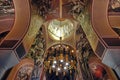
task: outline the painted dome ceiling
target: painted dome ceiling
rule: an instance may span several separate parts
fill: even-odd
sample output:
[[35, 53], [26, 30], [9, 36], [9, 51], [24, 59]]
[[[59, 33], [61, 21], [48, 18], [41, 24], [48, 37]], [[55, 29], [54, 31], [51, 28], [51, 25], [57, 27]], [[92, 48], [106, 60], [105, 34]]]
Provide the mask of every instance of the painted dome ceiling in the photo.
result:
[[61, 37], [62, 39], [63, 40], [71, 36], [73, 32], [74, 26], [73, 28], [73, 23], [68, 19], [61, 20], [56, 19], [52, 20], [49, 24], [48, 28], [48, 32], [51, 37], [56, 40], [60, 40]]

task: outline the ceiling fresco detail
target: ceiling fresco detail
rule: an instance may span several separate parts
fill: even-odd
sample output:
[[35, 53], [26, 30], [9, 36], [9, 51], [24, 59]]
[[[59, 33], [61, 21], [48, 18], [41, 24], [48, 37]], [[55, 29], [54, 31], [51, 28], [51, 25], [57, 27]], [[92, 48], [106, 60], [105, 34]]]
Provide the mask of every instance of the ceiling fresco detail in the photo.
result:
[[22, 67], [21, 67], [17, 73], [15, 79], [16, 80], [29, 80], [33, 69], [33, 66], [27, 65]]
[[45, 51], [46, 47], [45, 43], [45, 39], [42, 31], [43, 30], [42, 27], [38, 30], [40, 31], [38, 32], [34, 41], [33, 44], [32, 44], [30, 49], [28, 53], [25, 58], [30, 58], [34, 60], [36, 65], [42, 65], [43, 58]]
[[14, 14], [14, 5], [12, 0], [0, 0], [0, 16], [5, 15]]
[[51, 9], [52, 3], [51, 5], [52, 1], [53, 0], [39, 0], [35, 1], [37, 0], [33, 0], [31, 1], [32, 5], [33, 5], [37, 7], [38, 14], [41, 16], [45, 16], [47, 13], [48, 15], [48, 13]]
[[[37, 0], [33, 0], [31, 1], [32, 5], [36, 7], [38, 12], [38, 15], [45, 17], [44, 18], [48, 17], [53, 16], [57, 18], [58, 18], [60, 13], [59, 10], [59, 6], [60, 2], [58, 0], [56, 3], [56, 0], [41, 0], [35, 1]], [[64, 17], [68, 16], [67, 18], [70, 18], [70, 16], [67, 15], [75, 15], [73, 14], [78, 15], [79, 15], [85, 7], [87, 5], [88, 1], [89, 0], [63, 0], [62, 3], [63, 1], [62, 5], [63, 9], [63, 13], [62, 13]]]
[[[99, 61], [94, 64], [90, 63], [91, 58], [94, 56], [97, 58], [93, 52], [94, 44], [97, 43], [98, 37], [92, 32], [93, 30], [91, 24], [89, 26], [90, 20], [90, 18], [89, 13], [85, 12], [87, 13], [84, 12], [87, 7], [88, 3], [89, 0], [63, 0], [62, 8], [63, 6], [62, 15], [62, 19], [60, 16], [60, 10], [59, 5], [60, 7], [60, 3], [59, 1], [55, 3], [56, 0], [31, 0], [31, 2], [32, 6], [36, 7], [37, 15], [41, 16], [45, 21], [46, 22], [48, 22], [47, 26], [45, 28], [44, 24], [42, 25], [37, 34], [32, 45], [31, 46], [28, 53], [24, 58], [31, 58], [34, 62], [34, 69], [32, 70], [31, 79], [36, 79], [34, 80], [40, 79], [41, 68], [43, 68], [44, 74], [45, 72], [44, 76], [46, 79], [47, 80], [74, 80], [78, 79], [77, 76], [82, 75], [82, 79], [81, 77], [80, 79], [87, 80], [98, 80], [109, 79], [108, 75], [108, 73], [104, 68], [105, 64], [101, 66], [102, 63], [99, 62]], [[75, 40], [75, 54], [73, 55], [72, 56], [76, 56], [75, 58], [76, 61], [74, 66], [77, 71], [73, 70], [64, 72], [66, 73], [55, 73], [58, 72], [52, 69], [57, 65], [57, 66], [63, 67], [61, 68], [64, 69], [63, 63], [61, 66], [61, 64], [62, 62], [59, 59], [65, 57], [66, 60], [66, 58], [67, 51], [65, 51], [64, 47], [60, 48], [59, 46], [58, 51], [56, 51], [58, 46], [61, 44], [57, 44], [56, 43], [57, 47], [52, 45], [48, 49], [46, 42], [49, 37], [54, 40], [51, 41], [57, 41], [66, 40], [66, 42], [68, 38], [73, 37], [73, 33], [74, 34]], [[23, 71], [21, 68], [18, 74], [18, 78], [21, 77], [26, 78], [22, 80], [27, 80], [27, 76], [29, 75], [23, 75], [22, 73], [26, 71], [27, 72], [29, 72], [29, 67]], [[94, 42], [92, 49], [91, 47], [86, 35], [86, 34], [89, 34], [89, 38]], [[61, 63], [53, 66], [50, 65], [53, 65], [55, 58], [56, 60], [58, 59], [58, 63]], [[74, 21], [78, 22], [77, 26], [77, 30], [72, 21]], [[85, 34], [83, 27], [85, 26], [87, 33]], [[81, 15], [80, 16], [81, 12], [83, 14], [87, 14], [87, 16]], [[71, 54], [69, 53], [70, 56], [68, 57], [67, 58], [70, 59], [71, 57]], [[70, 65], [71, 63], [72, 65], [72, 61], [69, 60]], [[107, 75], [107, 77], [108, 78], [104, 78], [106, 75]], [[67, 45], [65, 43], [61, 45]], [[49, 36], [46, 36], [47, 33]], [[53, 50], [52, 52], [52, 48], [54, 48]], [[84, 21], [82, 21], [83, 18]], [[88, 28], [86, 28], [86, 27], [90, 27]], [[96, 69], [93, 68], [96, 67]], [[57, 70], [60, 71], [60, 69]], [[62, 51], [61, 53], [59, 52]], [[80, 66], [77, 65], [79, 64]], [[96, 72], [98, 71], [99, 73]], [[44, 69], [43, 67], [44, 65]]]
[[44, 55], [46, 47], [45, 38], [43, 32], [43, 27], [41, 27], [38, 32], [34, 41], [33, 44], [32, 44], [30, 49], [26, 56], [23, 58], [29, 58], [33, 60], [34, 62], [34, 69], [32, 70], [31, 79], [35, 79], [35, 80], [40, 78], [40, 74], [41, 70], [40, 70], [42, 67], [44, 59]]
[[74, 27], [71, 21], [67, 19], [60, 21], [62, 20], [60, 20], [54, 19], [56, 20], [52, 20], [49, 24], [48, 28], [48, 32], [51, 37], [56, 40], [60, 40], [61, 37], [62, 39], [63, 41], [64, 39], [69, 37], [73, 34], [74, 28]]
[[111, 12], [120, 12], [120, 0], [110, 0], [109, 3], [108, 11]]

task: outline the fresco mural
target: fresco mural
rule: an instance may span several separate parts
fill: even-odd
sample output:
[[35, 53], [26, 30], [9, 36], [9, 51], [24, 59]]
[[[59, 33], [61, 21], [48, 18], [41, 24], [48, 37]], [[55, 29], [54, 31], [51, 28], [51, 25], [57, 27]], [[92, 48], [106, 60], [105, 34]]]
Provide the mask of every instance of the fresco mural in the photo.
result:
[[95, 62], [92, 63], [89, 65], [92, 73], [93, 75], [94, 80], [108, 80], [108, 76], [106, 70], [105, 71], [104, 66], [99, 63], [93, 63]]
[[30, 80], [34, 66], [34, 63], [32, 59], [28, 58], [24, 59], [23, 58], [20, 62], [20, 63], [13, 67], [8, 77], [7, 76], [7, 80]]
[[4, 15], [13, 14], [14, 14], [14, 5], [12, 0], [0, 0], [0, 16]]
[[33, 69], [33, 66], [28, 65], [24, 65], [26, 66], [21, 67], [17, 73], [16, 78], [15, 76], [15, 80], [29, 80]]
[[109, 5], [108, 9], [109, 7], [108, 11], [111, 12], [120, 12], [120, 0], [109, 0]]

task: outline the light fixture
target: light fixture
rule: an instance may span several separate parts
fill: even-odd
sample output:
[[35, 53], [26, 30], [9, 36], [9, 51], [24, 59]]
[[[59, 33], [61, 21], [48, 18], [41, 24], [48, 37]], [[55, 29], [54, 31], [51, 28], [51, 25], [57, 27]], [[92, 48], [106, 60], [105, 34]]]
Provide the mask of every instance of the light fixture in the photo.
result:
[[60, 60], [60, 62], [63, 62], [63, 60]]
[[[57, 76], [58, 75], [60, 74], [58, 73], [62, 73], [64, 76], [67, 72], [72, 73], [73, 70], [73, 73], [76, 69], [77, 61], [75, 55], [75, 51], [72, 52], [71, 50], [74, 50], [71, 46], [60, 43], [61, 44], [54, 45], [48, 49], [46, 55], [48, 56], [45, 57], [44, 66], [45, 70], [47, 71], [48, 70], [50, 74], [53, 72], [55, 72]], [[49, 63], [45, 63], [48, 62], [49, 61]]]
[[55, 68], [55, 65], [53, 65], [52, 68]]
[[54, 64], [58, 63], [56, 62], [58, 61], [53, 61]]
[[61, 70], [59, 66], [57, 70], [60, 71]]
[[74, 51], [75, 50], [71, 50], [72, 54]]
[[65, 66], [64, 69], [65, 70], [68, 68]]
[[67, 67], [69, 64], [67, 61], [66, 63]]

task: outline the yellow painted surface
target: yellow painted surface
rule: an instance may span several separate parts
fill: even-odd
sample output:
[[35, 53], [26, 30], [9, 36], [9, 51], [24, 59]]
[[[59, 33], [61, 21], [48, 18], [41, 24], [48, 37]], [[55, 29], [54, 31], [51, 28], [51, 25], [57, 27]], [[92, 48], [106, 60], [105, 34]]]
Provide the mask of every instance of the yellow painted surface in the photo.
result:
[[76, 19], [80, 22], [82, 28], [86, 35], [88, 40], [89, 41], [91, 46], [94, 51], [95, 51], [98, 43], [98, 39], [99, 41], [98, 37], [92, 27], [90, 20], [90, 16], [88, 12], [86, 10], [83, 14], [79, 15], [80, 16]]
[[31, 45], [33, 42], [36, 36], [36, 35], [38, 32], [40, 28], [43, 23], [43, 20], [40, 16], [36, 15], [32, 15], [31, 17], [31, 21], [29, 29], [24, 39], [23, 38], [23, 43], [26, 51], [28, 51], [31, 46]]

